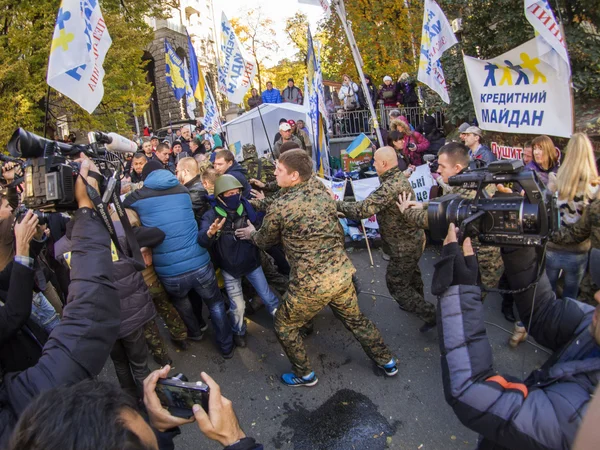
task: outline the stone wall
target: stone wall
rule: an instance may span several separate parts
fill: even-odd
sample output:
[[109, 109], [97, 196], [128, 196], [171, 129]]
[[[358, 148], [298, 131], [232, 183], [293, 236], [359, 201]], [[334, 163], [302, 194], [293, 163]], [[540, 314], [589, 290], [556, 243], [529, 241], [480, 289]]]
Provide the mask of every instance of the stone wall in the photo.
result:
[[[156, 117], [157, 123], [153, 124], [155, 130], [169, 125], [169, 113], [171, 113], [171, 121], [176, 122], [185, 119], [189, 119], [185, 110], [185, 96], [181, 103], [176, 100], [172, 90], [166, 82], [164, 39], [166, 38], [169, 43], [178, 54], [180, 56], [185, 55], [186, 60], [188, 60], [188, 50], [187, 36], [176, 31], [166, 28], [161, 28], [155, 31], [155, 38], [146, 50], [151, 54], [155, 62], [155, 71], [154, 75], [156, 86], [156, 93], [158, 108], [158, 117]], [[200, 115], [198, 107], [195, 112], [197, 117]], [[183, 118], [181, 104], [183, 104]]]

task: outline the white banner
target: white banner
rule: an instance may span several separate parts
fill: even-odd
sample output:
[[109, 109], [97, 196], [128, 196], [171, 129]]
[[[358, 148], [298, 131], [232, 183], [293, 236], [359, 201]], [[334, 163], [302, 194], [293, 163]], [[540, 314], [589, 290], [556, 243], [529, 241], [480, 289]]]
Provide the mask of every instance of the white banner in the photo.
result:
[[[524, 3], [526, 17], [537, 33], [542, 36], [557, 53], [564, 62], [570, 73], [570, 64], [565, 41], [555, 17], [547, 0], [525, 0]], [[560, 70], [559, 66], [548, 60], [547, 60], [556, 70]]]
[[430, 189], [437, 184], [431, 173], [429, 165], [425, 164], [417, 167], [410, 177], [409, 180], [415, 194], [416, 201], [421, 202], [428, 202], [429, 200]]
[[101, 101], [104, 93], [103, 80], [105, 74], [103, 64], [106, 54], [112, 43], [97, 0], [63, 0], [57, 16], [52, 42], [47, 74], [47, 81], [48, 85], [68, 97], [79, 105], [90, 114], [94, 111]]
[[205, 101], [203, 105], [204, 113], [203, 125], [207, 128], [220, 132], [222, 126], [217, 104], [211, 91], [208, 85], [205, 80], [204, 87], [205, 94], [204, 92]]
[[242, 103], [245, 95], [251, 87], [251, 83], [255, 76], [257, 69], [256, 63], [247, 57], [224, 12], [223, 11], [221, 23], [221, 39], [220, 66], [218, 71], [219, 89], [222, 94], [226, 95], [228, 99], [231, 103], [238, 104]]
[[330, 0], [298, 0], [298, 3], [310, 5], [319, 6], [323, 9], [326, 18], [328, 18], [331, 13], [331, 7], [329, 1]]
[[464, 58], [465, 67], [478, 122], [481, 129], [508, 133], [543, 134], [570, 138], [573, 127], [571, 97], [568, 83], [561, 79], [560, 73], [545, 61], [545, 56], [554, 51], [543, 37], [539, 36], [496, 58], [488, 60], [482, 60], [466, 56]]
[[340, 200], [344, 200], [346, 185], [346, 180], [342, 181], [334, 181], [328, 180], [318, 177], [316, 178], [323, 183], [327, 188], [331, 189], [335, 196], [336, 201]]
[[[372, 178], [367, 178], [359, 180], [352, 181], [352, 185], [355, 199], [357, 201], [361, 201], [365, 200], [368, 196], [380, 186], [380, 182], [378, 177], [374, 177]], [[378, 229], [379, 227], [377, 222], [375, 216], [373, 216], [375, 219], [370, 218], [362, 220], [363, 226], [367, 228]]]
[[440, 59], [444, 52], [458, 42], [446, 17], [437, 3], [433, 0], [425, 0], [420, 59], [419, 63], [418, 80], [424, 83], [437, 93], [445, 103], [450, 103], [447, 87], [441, 64]]

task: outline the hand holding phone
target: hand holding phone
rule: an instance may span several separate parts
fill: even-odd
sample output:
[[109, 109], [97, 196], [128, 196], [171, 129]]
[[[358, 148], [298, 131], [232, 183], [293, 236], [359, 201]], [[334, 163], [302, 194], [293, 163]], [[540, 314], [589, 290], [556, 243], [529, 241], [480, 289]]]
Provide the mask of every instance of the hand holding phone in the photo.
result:
[[168, 410], [171, 415], [182, 418], [187, 419], [194, 416], [193, 407], [196, 404], [201, 406], [204, 410], [208, 412], [209, 393], [210, 389], [203, 381], [189, 382], [180, 374], [172, 378], [159, 379], [156, 385], [155, 390], [162, 406]]

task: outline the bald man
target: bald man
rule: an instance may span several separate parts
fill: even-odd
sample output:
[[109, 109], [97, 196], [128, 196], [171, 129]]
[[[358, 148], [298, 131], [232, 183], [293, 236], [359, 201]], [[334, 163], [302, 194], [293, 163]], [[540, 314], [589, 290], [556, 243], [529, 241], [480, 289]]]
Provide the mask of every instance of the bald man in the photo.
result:
[[418, 264], [425, 245], [425, 232], [406, 220], [396, 205], [399, 193], [415, 194], [409, 182], [399, 169], [397, 156], [393, 147], [382, 147], [374, 154], [374, 166], [380, 179], [380, 186], [361, 202], [337, 201], [337, 209], [350, 219], [358, 220], [368, 218], [376, 214], [385, 251], [390, 257], [386, 275], [386, 281], [389, 292], [398, 303], [401, 309], [415, 314], [425, 322], [419, 331], [424, 332], [434, 327], [436, 322], [434, 305], [425, 301], [423, 291], [423, 284]]
[[178, 162], [176, 172], [179, 182], [188, 189], [192, 202], [192, 206], [197, 224], [200, 225], [204, 213], [209, 209], [209, 205], [207, 197], [208, 193], [203, 185], [200, 177], [198, 163], [193, 157], [184, 157]]

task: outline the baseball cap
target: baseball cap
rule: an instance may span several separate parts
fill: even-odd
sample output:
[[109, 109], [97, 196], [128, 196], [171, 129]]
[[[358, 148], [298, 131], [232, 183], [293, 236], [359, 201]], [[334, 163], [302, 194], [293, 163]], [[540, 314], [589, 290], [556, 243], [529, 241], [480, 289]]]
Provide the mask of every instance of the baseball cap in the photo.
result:
[[386, 81], [393, 81], [391, 77], [392, 76], [388, 76], [386, 75], [383, 79], [384, 83]]
[[290, 120], [287, 121], [288, 124], [292, 127], [296, 125], [296, 122], [295, 121], [290, 119]]
[[482, 130], [478, 127], [474, 126], [470, 126], [463, 132], [466, 134], [474, 134], [480, 136], [482, 136]]
[[291, 127], [289, 123], [285, 122], [285, 123], [280, 124], [279, 129], [281, 131], [291, 131]]
[[459, 126], [459, 129], [460, 133], [465, 133], [467, 129], [471, 126], [469, 123], [465, 122]]

